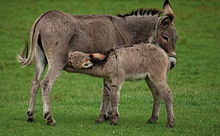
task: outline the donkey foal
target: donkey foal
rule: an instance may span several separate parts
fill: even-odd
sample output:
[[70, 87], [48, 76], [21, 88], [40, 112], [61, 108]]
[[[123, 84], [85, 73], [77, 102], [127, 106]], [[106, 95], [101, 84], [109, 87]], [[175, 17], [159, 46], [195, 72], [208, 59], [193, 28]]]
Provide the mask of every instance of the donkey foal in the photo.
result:
[[174, 118], [172, 97], [171, 92], [168, 86], [167, 81], [167, 74], [170, 68], [170, 65], [167, 54], [159, 47], [155, 45], [151, 44], [145, 44], [141, 43], [132, 47], [122, 48], [113, 50], [106, 56], [102, 54], [98, 53], [88, 54], [81, 52], [76, 51], [70, 53], [68, 58], [69, 68], [76, 72], [88, 74], [97, 77], [102, 77], [106, 81], [108, 81], [108, 85], [106, 85], [108, 91], [103, 93], [104, 100], [102, 104], [102, 108], [101, 114], [97, 122], [102, 122], [106, 119], [107, 113], [111, 113], [109, 116], [110, 124], [115, 125], [118, 123], [119, 117], [118, 107], [119, 103], [119, 94], [121, 87], [125, 80], [134, 80], [145, 79], [152, 93], [154, 101], [152, 115], [148, 121], [148, 123], [155, 123], [159, 116], [160, 104], [161, 97], [165, 102], [167, 113], [167, 127], [174, 127]]

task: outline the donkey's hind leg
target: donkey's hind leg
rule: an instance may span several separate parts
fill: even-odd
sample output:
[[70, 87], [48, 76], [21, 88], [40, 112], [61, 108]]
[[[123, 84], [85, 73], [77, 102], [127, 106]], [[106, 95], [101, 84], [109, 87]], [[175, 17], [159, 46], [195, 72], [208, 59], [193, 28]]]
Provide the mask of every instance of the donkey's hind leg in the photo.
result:
[[[50, 125], [55, 125], [56, 123], [53, 117], [52, 116], [50, 105], [50, 101], [49, 96], [51, 89], [53, 85], [53, 84], [59, 75], [61, 71], [65, 65], [66, 64], [52, 63], [48, 63], [49, 67], [48, 65], [48, 70], [46, 74], [44, 79], [42, 80], [40, 84], [42, 91], [43, 110], [43, 114], [46, 121], [47, 119], [47, 124]], [[59, 62], [61, 61], [55, 60]]]
[[37, 46], [36, 53], [37, 55], [35, 57], [36, 64], [35, 65], [35, 73], [33, 77], [32, 84], [31, 93], [30, 91], [31, 95], [29, 105], [29, 107], [27, 113], [28, 117], [27, 121], [32, 122], [34, 121], [34, 116], [33, 118], [35, 103], [36, 99], [36, 95], [40, 84], [40, 80], [42, 73], [43, 73], [46, 66], [46, 59], [44, 54], [42, 50]]
[[47, 124], [50, 125], [55, 125], [56, 122], [55, 121], [53, 117], [52, 116], [50, 105], [49, 95], [50, 93], [51, 88], [54, 82], [58, 76], [60, 72], [60, 70], [55, 69], [54, 70], [52, 66], [48, 71], [44, 79], [45, 80], [42, 80], [40, 85], [41, 85], [42, 90], [42, 94], [43, 108], [43, 114], [46, 121], [47, 119]]
[[160, 94], [159, 96], [158, 92], [153, 84], [149, 78], [147, 78], [146, 81], [152, 93], [153, 97], [153, 107], [152, 114], [148, 121], [146, 122], [149, 123], [154, 123], [158, 120], [159, 116], [160, 108]]

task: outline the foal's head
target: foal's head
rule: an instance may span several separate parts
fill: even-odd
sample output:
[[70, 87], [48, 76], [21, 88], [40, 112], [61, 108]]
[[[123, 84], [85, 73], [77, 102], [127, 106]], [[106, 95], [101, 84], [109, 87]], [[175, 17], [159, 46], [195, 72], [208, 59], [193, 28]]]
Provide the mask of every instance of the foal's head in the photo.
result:
[[77, 70], [89, 68], [93, 66], [94, 64], [94, 62], [102, 60], [103, 60], [107, 57], [105, 55], [98, 53], [93, 53], [89, 54], [77, 51], [73, 52], [72, 51], [69, 55], [68, 62], [69, 65], [73, 67], [73, 68]]

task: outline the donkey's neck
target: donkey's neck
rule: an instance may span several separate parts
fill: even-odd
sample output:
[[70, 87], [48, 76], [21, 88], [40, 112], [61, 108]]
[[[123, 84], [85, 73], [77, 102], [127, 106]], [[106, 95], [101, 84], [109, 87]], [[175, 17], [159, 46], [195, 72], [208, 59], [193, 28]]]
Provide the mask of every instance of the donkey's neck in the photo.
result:
[[117, 24], [116, 29], [118, 29], [122, 34], [122, 38], [129, 43], [124, 43], [126, 44], [130, 43], [131, 44], [135, 44], [143, 42], [145, 43], [148, 42], [148, 41], [150, 37], [154, 31], [155, 30], [155, 26], [158, 20], [158, 16], [131, 16], [123, 18], [118, 18], [115, 22], [115, 24]]

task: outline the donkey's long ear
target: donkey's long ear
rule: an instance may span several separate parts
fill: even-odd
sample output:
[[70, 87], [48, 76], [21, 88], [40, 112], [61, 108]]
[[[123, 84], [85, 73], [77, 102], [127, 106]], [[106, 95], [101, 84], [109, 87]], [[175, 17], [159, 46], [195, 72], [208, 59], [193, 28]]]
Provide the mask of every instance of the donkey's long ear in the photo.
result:
[[168, 15], [173, 17], [171, 18], [174, 19], [174, 14], [170, 3], [169, 0], [165, 0], [164, 3], [163, 7], [163, 11], [164, 15]]
[[93, 54], [89, 54], [89, 55], [91, 59], [91, 61], [97, 61], [104, 60], [106, 57], [106, 55], [98, 53], [91, 53]]
[[162, 17], [161, 17], [159, 22], [160, 26], [163, 26], [161, 27], [165, 28], [170, 25], [173, 21], [173, 16], [170, 16], [169, 14], [167, 15], [166, 15]]

